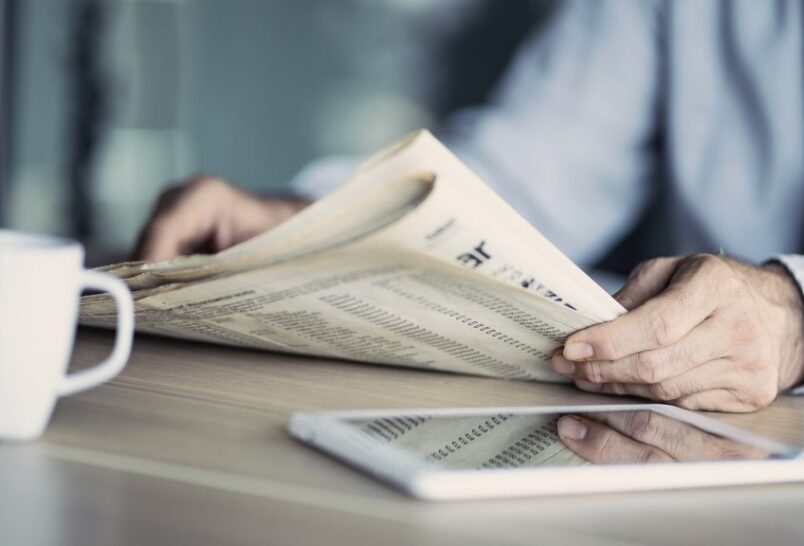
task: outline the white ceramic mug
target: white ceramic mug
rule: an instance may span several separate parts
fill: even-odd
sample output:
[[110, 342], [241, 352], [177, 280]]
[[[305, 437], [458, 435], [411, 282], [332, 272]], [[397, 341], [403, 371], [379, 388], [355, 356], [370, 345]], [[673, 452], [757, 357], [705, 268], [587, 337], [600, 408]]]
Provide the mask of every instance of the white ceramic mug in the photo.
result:
[[[22, 441], [37, 438], [45, 429], [58, 397], [72, 394], [108, 381], [123, 369], [130, 354], [134, 322], [132, 297], [125, 284], [113, 276], [83, 269], [84, 250], [79, 243], [67, 240], [0, 230], [0, 441]], [[116, 301], [118, 312], [115, 345], [109, 358], [94, 367], [69, 374], [67, 370], [77, 324], [79, 298], [82, 289], [95, 289], [108, 292]]]

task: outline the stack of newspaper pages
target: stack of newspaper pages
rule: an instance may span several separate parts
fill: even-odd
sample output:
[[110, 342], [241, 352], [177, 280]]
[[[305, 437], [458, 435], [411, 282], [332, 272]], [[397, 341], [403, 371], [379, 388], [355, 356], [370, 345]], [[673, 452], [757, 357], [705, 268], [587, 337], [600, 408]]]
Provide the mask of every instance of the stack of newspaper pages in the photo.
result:
[[[195, 255], [158, 262], [130, 262], [100, 268], [122, 278], [134, 294], [138, 331], [221, 344], [366, 362], [507, 378], [558, 381], [562, 378], [550, 370], [549, 355], [574, 331], [617, 316], [625, 310], [429, 133], [422, 131], [409, 136], [372, 157], [341, 187], [285, 222], [259, 236], [214, 255]], [[81, 323], [110, 328], [115, 320], [114, 305], [106, 295], [94, 294], [81, 298]]]

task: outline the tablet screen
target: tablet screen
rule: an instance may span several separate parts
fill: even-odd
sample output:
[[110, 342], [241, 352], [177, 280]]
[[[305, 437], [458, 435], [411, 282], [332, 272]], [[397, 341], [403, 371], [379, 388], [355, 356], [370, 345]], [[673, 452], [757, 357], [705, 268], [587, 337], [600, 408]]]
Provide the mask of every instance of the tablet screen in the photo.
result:
[[773, 441], [764, 446], [711, 433], [690, 424], [650, 410], [563, 414], [555, 413], [518, 414], [508, 413], [468, 416], [446, 416], [422, 414], [408, 414], [347, 420], [353, 432], [351, 440], [366, 450], [395, 448], [414, 456], [422, 465], [453, 469], [493, 469], [544, 466], [562, 466], [594, 464], [624, 464], [692, 461], [759, 460], [792, 455], [773, 449]]

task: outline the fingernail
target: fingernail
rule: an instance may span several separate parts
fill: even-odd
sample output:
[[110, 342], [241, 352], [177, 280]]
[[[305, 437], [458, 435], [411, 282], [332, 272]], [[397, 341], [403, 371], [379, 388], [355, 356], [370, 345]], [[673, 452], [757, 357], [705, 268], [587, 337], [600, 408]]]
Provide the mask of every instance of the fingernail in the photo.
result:
[[575, 371], [575, 364], [572, 362], [567, 360], [558, 354], [553, 360], [553, 366], [556, 372], [565, 375], [573, 375]]
[[593, 348], [590, 344], [581, 342], [580, 342], [566, 344], [563, 351], [563, 355], [566, 359], [573, 360], [580, 360], [592, 357], [594, 353]]
[[574, 440], [583, 440], [587, 436], [588, 428], [585, 424], [575, 417], [568, 416], [564, 416], [559, 419], [557, 428], [560, 436], [566, 438]]
[[592, 391], [600, 391], [603, 385], [579, 379], [576, 382], [577, 387], [583, 390]]

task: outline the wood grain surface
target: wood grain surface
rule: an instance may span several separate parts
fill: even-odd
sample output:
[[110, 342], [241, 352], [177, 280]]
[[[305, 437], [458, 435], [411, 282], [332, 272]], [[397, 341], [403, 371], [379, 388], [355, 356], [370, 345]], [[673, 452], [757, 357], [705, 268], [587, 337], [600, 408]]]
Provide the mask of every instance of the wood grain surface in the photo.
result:
[[[0, 544], [50, 545], [139, 544], [389, 544], [687, 544], [691, 543], [774, 544], [804, 544], [804, 484], [454, 503], [427, 503], [409, 499], [358, 472], [292, 440], [284, 430], [289, 413], [297, 410], [603, 403], [618, 399], [582, 393], [568, 386], [517, 382], [297, 357], [141, 336], [126, 370], [109, 384], [60, 401], [46, 435], [35, 443], [0, 446]], [[789, 443], [804, 444], [804, 399], [784, 396], [768, 409], [751, 415], [714, 415], [732, 423]], [[113, 344], [110, 333], [83, 329], [75, 345], [74, 370], [101, 360]]]

